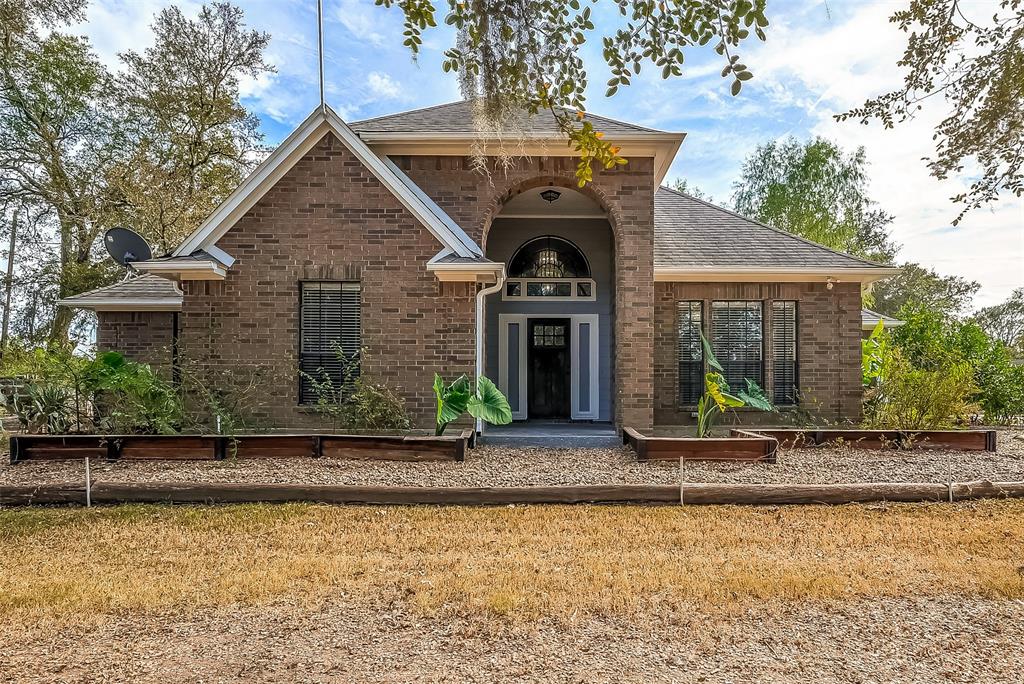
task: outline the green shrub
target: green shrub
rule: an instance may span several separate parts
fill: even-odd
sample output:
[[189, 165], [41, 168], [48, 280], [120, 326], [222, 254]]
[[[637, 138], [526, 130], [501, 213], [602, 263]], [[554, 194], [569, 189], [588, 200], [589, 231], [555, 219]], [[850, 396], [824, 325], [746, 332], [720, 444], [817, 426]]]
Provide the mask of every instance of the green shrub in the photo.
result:
[[149, 365], [129, 361], [119, 352], [107, 352], [99, 355], [86, 369], [85, 387], [95, 393], [95, 398], [98, 428], [100, 432], [116, 434], [173, 434], [179, 432], [184, 418], [183, 406], [179, 395], [171, 385], [155, 375]]
[[324, 374], [303, 374], [310, 384], [317, 397], [316, 410], [330, 421], [335, 429], [362, 431], [408, 431], [411, 425], [403, 399], [389, 387], [381, 383], [375, 383], [361, 376], [360, 370], [365, 351], [353, 356], [344, 354], [339, 348], [335, 350], [337, 357], [342, 363], [342, 383], [336, 383]]
[[915, 367], [925, 370], [940, 371], [953, 365], [966, 364], [971, 368], [975, 387], [972, 398], [987, 423], [1005, 423], [1024, 417], [1024, 370], [1015, 364], [1011, 350], [1003, 343], [992, 338], [975, 321], [961, 321], [949, 319], [936, 312], [923, 309], [908, 309], [900, 312], [905, 324], [893, 331], [891, 344], [900, 349], [905, 359]]
[[119, 352], [106, 352], [92, 359], [67, 353], [36, 349], [19, 356], [18, 369], [26, 384], [21, 394], [4, 397], [3, 401], [18, 417], [23, 429], [30, 432], [63, 433], [154, 433], [165, 434], [177, 432], [183, 417], [180, 399], [172, 387], [153, 373], [148, 365], [129, 361]]
[[865, 424], [870, 428], [916, 430], [950, 428], [968, 424], [979, 407], [971, 400], [977, 392], [973, 370], [966, 362], [954, 363], [940, 369], [927, 369], [915, 368], [898, 349], [893, 349], [885, 356], [877, 382], [865, 392]]

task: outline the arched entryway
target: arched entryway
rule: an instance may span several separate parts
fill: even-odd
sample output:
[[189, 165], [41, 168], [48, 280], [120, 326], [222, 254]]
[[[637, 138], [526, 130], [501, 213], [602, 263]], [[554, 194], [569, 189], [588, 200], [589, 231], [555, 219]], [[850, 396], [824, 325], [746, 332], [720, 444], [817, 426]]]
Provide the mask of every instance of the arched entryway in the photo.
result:
[[570, 187], [549, 183], [527, 187], [505, 201], [495, 213], [484, 238], [487, 258], [505, 263], [508, 277], [502, 291], [486, 298], [486, 362], [488, 375], [495, 378], [511, 403], [515, 420], [566, 420], [611, 422], [614, 418], [615, 250], [613, 229], [604, 207], [590, 197]]

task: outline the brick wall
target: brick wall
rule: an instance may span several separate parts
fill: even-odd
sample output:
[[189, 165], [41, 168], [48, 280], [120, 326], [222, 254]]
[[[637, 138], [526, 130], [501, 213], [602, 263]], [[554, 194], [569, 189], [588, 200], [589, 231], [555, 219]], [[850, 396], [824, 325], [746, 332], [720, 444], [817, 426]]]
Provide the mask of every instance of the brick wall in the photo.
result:
[[[798, 336], [799, 387], [802, 395], [799, 414], [806, 412], [831, 421], [858, 421], [861, 415], [860, 290], [857, 283], [838, 283], [830, 292], [823, 283], [782, 283], [770, 284], [748, 283], [659, 283], [655, 287], [655, 420], [658, 425], [691, 424], [690, 410], [680, 410], [678, 401], [677, 328], [677, 302], [687, 300], [705, 300], [705, 335], [710, 314], [710, 300], [794, 300], [798, 302]], [[771, 387], [771, 369], [770, 308], [766, 305], [764, 323], [766, 390]], [[739, 416], [745, 422], [785, 422], [788, 416], [743, 412]]]
[[131, 360], [149, 364], [166, 379], [170, 377], [172, 354], [171, 349], [175, 314], [170, 312], [97, 312], [98, 322], [96, 343], [98, 351], [119, 351]]
[[182, 363], [210, 377], [213, 383], [234, 383], [239, 393], [256, 384], [259, 398], [253, 403], [259, 419], [275, 427], [317, 426], [320, 422], [308, 408], [298, 406], [299, 284], [302, 280], [358, 280], [362, 287], [361, 317], [364, 377], [388, 384], [406, 399], [409, 413], [419, 427], [432, 426], [434, 413], [432, 383], [435, 370], [449, 378], [474, 371], [474, 284], [442, 284], [424, 267], [442, 246], [333, 135], [328, 134], [217, 243], [237, 260], [224, 282], [190, 281], [183, 283], [184, 299], [180, 336]]
[[[653, 201], [655, 189], [652, 159], [631, 158], [627, 165], [608, 171], [595, 171], [593, 182], [579, 190], [590, 196], [608, 212], [615, 243], [615, 280], [614, 393], [612, 397], [616, 424], [644, 429], [652, 427], [654, 419], [654, 356]], [[487, 235], [491, 222], [505, 201], [525, 190], [550, 185], [576, 187], [575, 158], [537, 157], [513, 160], [511, 168], [497, 168], [492, 162], [489, 180], [475, 171], [470, 158], [449, 156], [395, 157], [397, 164], [486, 250]]]

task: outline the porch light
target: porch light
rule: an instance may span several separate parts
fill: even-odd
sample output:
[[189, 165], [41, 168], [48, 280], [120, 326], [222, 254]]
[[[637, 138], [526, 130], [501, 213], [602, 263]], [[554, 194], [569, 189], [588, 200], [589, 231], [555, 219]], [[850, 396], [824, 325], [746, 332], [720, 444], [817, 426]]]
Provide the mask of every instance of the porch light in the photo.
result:
[[552, 203], [560, 198], [561, 193], [558, 191], [550, 188], [545, 190], [540, 193], [541, 198], [545, 200], [550, 203]]

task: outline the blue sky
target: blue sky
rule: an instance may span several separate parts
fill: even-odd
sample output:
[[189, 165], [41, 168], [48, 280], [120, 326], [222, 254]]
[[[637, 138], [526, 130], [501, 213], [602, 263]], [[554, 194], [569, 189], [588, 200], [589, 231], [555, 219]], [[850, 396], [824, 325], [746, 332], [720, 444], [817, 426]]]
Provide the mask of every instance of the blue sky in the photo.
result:
[[[832, 116], [899, 84], [901, 76], [895, 66], [906, 39], [887, 19], [902, 2], [771, 2], [768, 42], [748, 44], [739, 53], [754, 75], [736, 99], [729, 94], [729, 82], [720, 77], [721, 59], [711, 50], [689, 50], [683, 77], [663, 81], [652, 68], [609, 100], [603, 96], [608, 73], [601, 59], [599, 36], [591, 36], [586, 58], [590, 69], [589, 110], [658, 129], [687, 132], [687, 137], [667, 178], [684, 177], [719, 200], [727, 200], [744, 158], [760, 143], [791, 134], [802, 139], [817, 134], [834, 139], [850, 150], [862, 144], [871, 163], [872, 195], [883, 208], [896, 216], [892, 234], [904, 247], [899, 257], [982, 282], [977, 306], [996, 304], [1024, 283], [1024, 201], [1010, 197], [972, 214], [956, 229], [949, 225], [957, 211], [947, 199], [967, 182], [963, 177], [941, 183], [929, 176], [921, 159], [932, 151], [931, 134], [943, 103], [937, 102], [910, 123], [893, 130], [833, 121]], [[324, 0], [327, 101], [348, 121], [460, 99], [456, 78], [440, 72], [441, 55], [454, 39], [447, 27], [428, 32], [422, 53], [415, 62], [401, 43], [401, 13], [375, 6], [371, 0]], [[273, 35], [267, 57], [279, 72], [244, 85], [246, 105], [259, 115], [268, 145], [282, 140], [318, 103], [315, 0], [238, 0], [250, 25]], [[93, 0], [86, 23], [77, 30], [89, 37], [99, 55], [113, 67], [119, 50], [144, 48], [150, 40], [148, 25], [165, 0]], [[598, 31], [618, 21], [608, 0], [596, 6]], [[186, 12], [194, 12], [199, 2], [177, 1]], [[989, 13], [986, 2], [974, 10]]]

